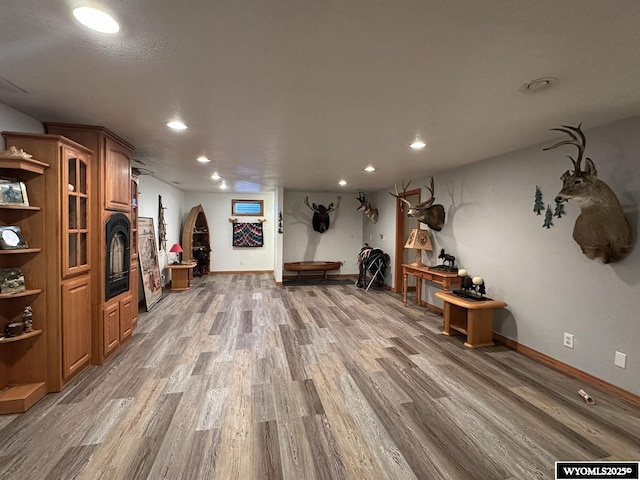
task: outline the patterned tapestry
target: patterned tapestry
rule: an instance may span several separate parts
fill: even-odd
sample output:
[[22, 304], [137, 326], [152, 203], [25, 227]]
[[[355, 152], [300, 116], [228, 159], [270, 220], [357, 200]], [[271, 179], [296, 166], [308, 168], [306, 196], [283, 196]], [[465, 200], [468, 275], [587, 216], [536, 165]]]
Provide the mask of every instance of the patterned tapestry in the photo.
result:
[[233, 223], [233, 247], [263, 247], [263, 232], [262, 223]]

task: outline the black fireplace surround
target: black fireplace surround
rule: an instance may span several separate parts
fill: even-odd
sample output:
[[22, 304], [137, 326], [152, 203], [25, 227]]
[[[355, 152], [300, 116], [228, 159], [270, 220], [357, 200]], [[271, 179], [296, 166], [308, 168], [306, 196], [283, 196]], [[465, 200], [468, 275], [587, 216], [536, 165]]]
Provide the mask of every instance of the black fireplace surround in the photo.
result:
[[105, 301], [129, 290], [130, 274], [130, 222], [126, 215], [120, 213], [116, 213], [109, 217], [105, 226], [106, 238], [105, 246], [106, 250], [105, 260], [106, 262], [105, 269]]

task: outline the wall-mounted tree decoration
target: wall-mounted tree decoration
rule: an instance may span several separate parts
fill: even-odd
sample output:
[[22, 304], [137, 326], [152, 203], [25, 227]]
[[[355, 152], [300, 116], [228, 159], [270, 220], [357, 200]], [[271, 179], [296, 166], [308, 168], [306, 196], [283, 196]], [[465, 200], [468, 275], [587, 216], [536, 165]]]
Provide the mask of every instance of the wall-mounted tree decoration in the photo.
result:
[[165, 208], [162, 203], [162, 199], [161, 195], [158, 195], [159, 199], [159, 211], [158, 216], [159, 214], [158, 223], [159, 223], [158, 230], [158, 241], [160, 251], [166, 251], [166, 223], [164, 217], [164, 210]]
[[535, 198], [533, 210], [537, 215], [541, 215], [541, 211], [544, 210], [544, 205], [542, 197], [542, 193], [539, 187], [537, 185], [536, 187], [535, 194]]
[[554, 216], [558, 218], [562, 218], [562, 214], [563, 215], [566, 213], [564, 209], [564, 204], [559, 202], [556, 202], [555, 207]]
[[553, 215], [550, 205], [547, 205], [547, 207], [545, 215], [545, 219], [543, 224], [543, 228], [547, 228], [548, 229], [552, 227], [553, 225], [552, 221]]
[[632, 231], [631, 226], [617, 197], [610, 187], [605, 183], [597, 178], [596, 168], [591, 158], [585, 158], [585, 166], [584, 171], [581, 165], [586, 145], [586, 138], [579, 125], [575, 127], [564, 125], [560, 128], [551, 129], [567, 134], [570, 139], [559, 142], [542, 150], [549, 150], [566, 145], [575, 146], [579, 151], [576, 159], [570, 158], [573, 164], [574, 170], [565, 172], [561, 178], [563, 185], [555, 199], [557, 203], [567, 202], [571, 200], [580, 206], [581, 213], [577, 218], [574, 226], [573, 237], [580, 247], [583, 253], [590, 259], [600, 258], [603, 263], [615, 262], [623, 258], [632, 248]]

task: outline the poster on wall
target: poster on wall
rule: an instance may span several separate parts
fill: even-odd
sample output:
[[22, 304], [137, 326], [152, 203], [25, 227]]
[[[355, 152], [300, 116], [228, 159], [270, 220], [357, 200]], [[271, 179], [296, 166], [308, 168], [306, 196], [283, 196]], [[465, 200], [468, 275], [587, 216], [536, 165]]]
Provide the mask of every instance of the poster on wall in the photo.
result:
[[153, 219], [149, 217], [140, 217], [138, 224], [138, 246], [140, 271], [142, 279], [146, 310], [149, 311], [158, 302], [162, 299], [162, 288], [157, 251], [156, 246]]

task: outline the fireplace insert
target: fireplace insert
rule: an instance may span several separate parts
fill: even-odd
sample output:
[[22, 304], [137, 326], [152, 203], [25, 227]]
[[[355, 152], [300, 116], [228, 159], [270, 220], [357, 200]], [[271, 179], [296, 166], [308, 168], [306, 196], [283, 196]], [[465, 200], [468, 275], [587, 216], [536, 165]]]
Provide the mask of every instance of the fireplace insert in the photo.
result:
[[107, 220], [105, 229], [106, 233], [105, 272], [105, 301], [129, 290], [130, 274], [130, 222], [126, 215], [120, 213], [116, 213]]

